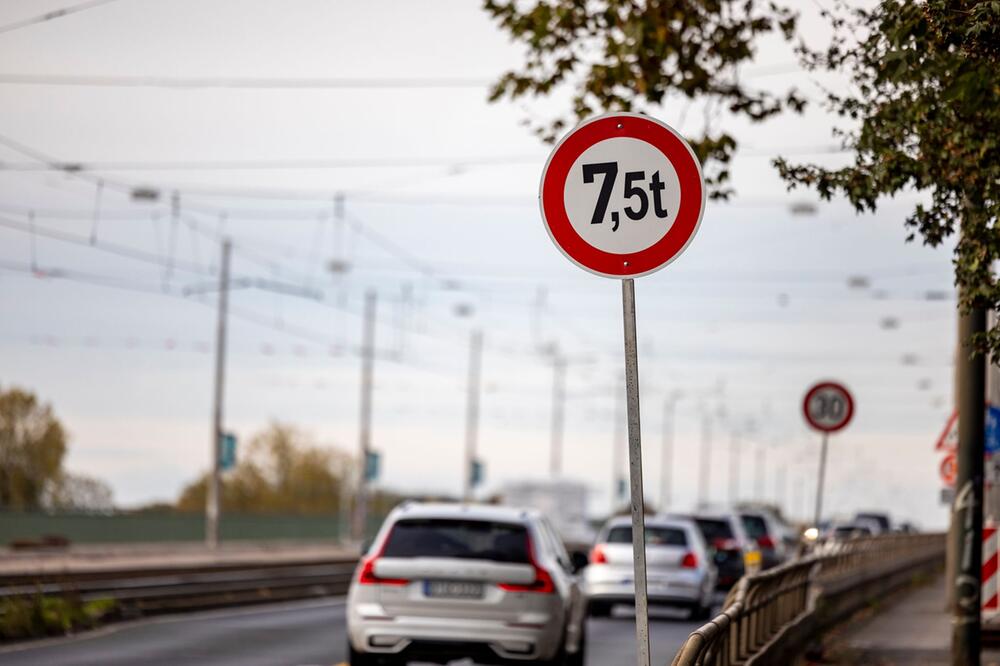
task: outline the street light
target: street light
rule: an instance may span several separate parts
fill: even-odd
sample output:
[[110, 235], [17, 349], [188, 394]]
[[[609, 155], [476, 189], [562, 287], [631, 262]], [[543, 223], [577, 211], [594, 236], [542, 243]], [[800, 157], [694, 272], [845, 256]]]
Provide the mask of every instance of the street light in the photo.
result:
[[663, 424], [663, 441], [661, 453], [661, 486], [660, 501], [661, 511], [667, 512], [670, 502], [671, 478], [673, 451], [673, 442], [675, 427], [676, 404], [684, 394], [679, 390], [674, 390], [669, 394], [664, 403]]

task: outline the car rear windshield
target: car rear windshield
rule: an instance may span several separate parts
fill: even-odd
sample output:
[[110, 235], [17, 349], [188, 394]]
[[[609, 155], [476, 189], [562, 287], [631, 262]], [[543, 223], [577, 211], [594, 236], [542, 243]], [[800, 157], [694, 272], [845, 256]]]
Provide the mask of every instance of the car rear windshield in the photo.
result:
[[880, 514], [862, 513], [858, 513], [856, 516], [856, 520], [872, 521], [879, 525], [882, 530], [888, 531], [890, 526], [890, 520], [884, 515]]
[[711, 544], [717, 540], [726, 540], [735, 538], [731, 525], [727, 520], [719, 519], [697, 518], [696, 523], [707, 543]]
[[[647, 546], [687, 546], [687, 539], [684, 530], [677, 528], [653, 526], [646, 526], [645, 532]], [[616, 526], [611, 528], [606, 539], [606, 543], [632, 543], [632, 526]]]
[[505, 563], [529, 563], [528, 534], [524, 525], [486, 521], [431, 518], [399, 520], [392, 528], [389, 537], [382, 553], [383, 557], [434, 557], [488, 560]]
[[768, 532], [765, 520], [759, 515], [741, 515], [741, 522], [748, 536], [752, 539], [758, 539], [767, 536]]

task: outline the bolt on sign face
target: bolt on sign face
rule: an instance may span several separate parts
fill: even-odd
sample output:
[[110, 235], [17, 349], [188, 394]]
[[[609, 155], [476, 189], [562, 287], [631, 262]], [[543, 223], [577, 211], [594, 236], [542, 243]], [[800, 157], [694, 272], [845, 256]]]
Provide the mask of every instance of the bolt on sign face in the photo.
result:
[[803, 411], [806, 421], [812, 428], [826, 433], [838, 431], [846, 426], [853, 417], [854, 409], [853, 399], [849, 391], [841, 384], [834, 382], [822, 382], [811, 387], [805, 396], [803, 403]]
[[656, 271], [672, 261], [690, 244], [700, 224], [705, 205], [705, 188], [700, 164], [686, 141], [669, 126], [645, 115], [629, 113], [611, 113], [585, 121], [569, 132], [554, 148], [542, 173], [539, 197], [543, 221], [553, 242], [568, 259], [584, 269], [602, 276], [617, 278], [637, 277]]

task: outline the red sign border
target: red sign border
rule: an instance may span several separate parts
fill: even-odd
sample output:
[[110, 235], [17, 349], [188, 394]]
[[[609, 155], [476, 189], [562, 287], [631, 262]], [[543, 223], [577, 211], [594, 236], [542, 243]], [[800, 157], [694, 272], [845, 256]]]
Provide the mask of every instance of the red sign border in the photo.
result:
[[[821, 432], [830, 433], [839, 431], [848, 425], [853, 418], [854, 410], [854, 402], [853, 397], [849, 390], [843, 384], [833, 381], [824, 381], [816, 384], [811, 387], [804, 396], [802, 405], [804, 417], [806, 421], [812, 428]], [[832, 426], [822, 426], [814, 421], [809, 413], [808, 406], [810, 401], [814, 394], [821, 390], [831, 388], [839, 391], [846, 397], [847, 403], [847, 411], [845, 417], [839, 424]]]
[[[954, 488], [957, 477], [957, 457], [955, 451], [948, 451], [945, 456], [941, 459], [938, 470], [941, 482], [947, 487]], [[945, 470], [946, 464], [954, 465], [954, 475], [950, 480], [945, 474]]]
[[941, 434], [939, 437], [934, 449], [936, 451], [945, 451], [949, 452], [957, 450], [957, 446], [953, 448], [945, 445], [945, 442], [950, 432], [958, 419], [958, 412], [956, 408], [951, 413]]
[[[588, 119], [566, 134], [553, 149], [543, 169], [539, 189], [539, 204], [544, 226], [554, 244], [571, 262], [594, 274], [614, 278], [638, 277], [655, 272], [675, 260], [689, 245], [697, 233], [705, 210], [706, 194], [701, 166], [691, 147], [675, 130], [659, 120], [637, 113], [615, 112]], [[665, 236], [649, 247], [635, 253], [619, 254], [603, 251], [586, 242], [575, 230], [569, 220], [563, 199], [566, 179], [570, 169], [580, 154], [597, 142], [614, 137], [629, 137], [645, 141], [661, 151], [677, 172], [680, 183], [681, 195], [678, 213], [672, 226]]]

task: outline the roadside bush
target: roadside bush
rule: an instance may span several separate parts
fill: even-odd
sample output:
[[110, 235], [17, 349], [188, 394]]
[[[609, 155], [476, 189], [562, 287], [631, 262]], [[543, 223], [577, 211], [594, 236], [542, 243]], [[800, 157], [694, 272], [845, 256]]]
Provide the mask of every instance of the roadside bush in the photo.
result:
[[99, 599], [85, 602], [73, 597], [48, 597], [37, 595], [33, 597], [10, 598], [0, 601], [0, 638], [7, 640], [15, 640], [71, 633], [77, 630], [93, 628], [113, 614], [116, 608], [116, 602], [112, 599]]

